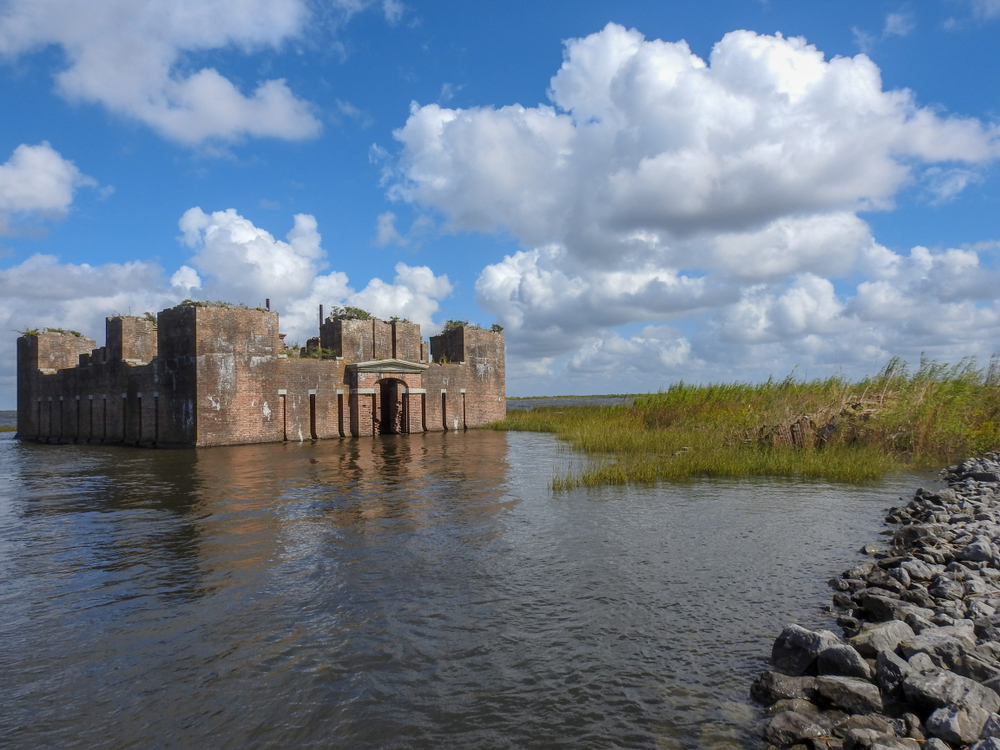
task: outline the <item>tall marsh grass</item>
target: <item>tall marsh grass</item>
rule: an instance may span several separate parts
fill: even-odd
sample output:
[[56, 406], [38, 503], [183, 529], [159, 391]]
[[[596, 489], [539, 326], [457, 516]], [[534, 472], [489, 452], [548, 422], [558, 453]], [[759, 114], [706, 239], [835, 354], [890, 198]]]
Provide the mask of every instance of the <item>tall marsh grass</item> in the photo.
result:
[[683, 479], [696, 476], [736, 477], [769, 475], [860, 482], [875, 480], [891, 471], [942, 466], [961, 458], [1000, 448], [1000, 363], [996, 357], [983, 369], [970, 359], [953, 366], [924, 360], [914, 373], [899, 359], [892, 360], [877, 376], [852, 383], [837, 377], [803, 382], [792, 378], [753, 385], [742, 383], [700, 385], [676, 384], [664, 392], [637, 397], [633, 406], [536, 408], [509, 412], [506, 419], [491, 426], [496, 429], [551, 432], [591, 457], [586, 469], [554, 480], [555, 488]]

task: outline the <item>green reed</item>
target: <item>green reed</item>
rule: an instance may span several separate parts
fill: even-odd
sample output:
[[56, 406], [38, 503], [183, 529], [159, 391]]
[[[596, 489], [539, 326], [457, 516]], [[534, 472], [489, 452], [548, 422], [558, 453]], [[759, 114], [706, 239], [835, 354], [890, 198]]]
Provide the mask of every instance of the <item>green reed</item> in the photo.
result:
[[[757, 384], [738, 383], [697, 385], [678, 383], [664, 392], [637, 397], [633, 406], [546, 407], [510, 412], [494, 429], [552, 432], [590, 457], [587, 468], [552, 481], [556, 488], [678, 480], [698, 476], [782, 476], [860, 482], [876, 480], [891, 471], [942, 466], [959, 459], [1000, 448], [1000, 369], [996, 356], [985, 369], [971, 359], [949, 366], [924, 359], [913, 373], [901, 360], [893, 360], [876, 376], [852, 383], [838, 377], [808, 381], [793, 378]], [[809, 424], [811, 435], [799, 445], [781, 441], [780, 435], [795, 423]]]

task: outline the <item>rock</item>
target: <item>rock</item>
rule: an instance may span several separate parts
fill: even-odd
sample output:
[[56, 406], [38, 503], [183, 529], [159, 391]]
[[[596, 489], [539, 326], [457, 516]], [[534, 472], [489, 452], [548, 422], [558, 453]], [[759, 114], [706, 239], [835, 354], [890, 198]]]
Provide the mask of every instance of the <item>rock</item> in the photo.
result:
[[1000, 678], [1000, 665], [993, 659], [987, 650], [978, 646], [975, 653], [965, 653], [957, 664], [952, 667], [952, 671], [981, 683]]
[[876, 621], [906, 620], [907, 615], [912, 614], [929, 619], [933, 617], [935, 611], [880, 594], [873, 594], [870, 589], [857, 594], [859, 603]]
[[892, 722], [884, 716], [873, 714], [862, 714], [849, 716], [832, 727], [832, 731], [836, 736], [845, 737], [848, 732], [853, 729], [870, 729], [882, 734], [894, 734], [894, 728]]
[[865, 562], [849, 569], [843, 572], [842, 577], [846, 579], [863, 579], [875, 569], [877, 563], [871, 562]]
[[816, 689], [819, 694], [835, 707], [843, 709], [851, 713], [874, 713], [882, 711], [883, 705], [880, 693], [877, 687], [871, 683], [851, 677], [829, 676], [821, 676], [816, 678]]
[[923, 745], [924, 750], [952, 750], [950, 746], [942, 740], [938, 738], [930, 738]]
[[833, 595], [832, 599], [835, 606], [847, 609], [854, 608], [854, 601], [848, 593], [842, 591], [838, 591]]
[[844, 644], [837, 644], [823, 649], [819, 652], [817, 660], [817, 669], [819, 674], [828, 675], [840, 675], [868, 680], [872, 678], [871, 669], [860, 653], [851, 646]]
[[913, 639], [915, 634], [912, 628], [904, 622], [899, 620], [890, 620], [890, 621], [866, 627], [857, 635], [850, 639], [849, 643], [863, 656], [874, 657], [882, 650], [894, 651], [901, 641]]
[[988, 718], [980, 732], [980, 737], [984, 738], [991, 737], [996, 737], [1000, 738], [1000, 715], [993, 713]]
[[812, 632], [793, 623], [785, 627], [774, 643], [772, 650], [772, 662], [779, 672], [794, 676], [803, 675], [812, 670], [819, 654], [824, 649], [841, 643], [840, 639], [830, 631]]
[[921, 745], [915, 740], [908, 738], [901, 738], [867, 729], [856, 729], [848, 732], [843, 746], [844, 750], [921, 750]]
[[756, 700], [764, 704], [770, 704], [783, 699], [801, 699], [812, 700], [817, 696], [814, 677], [796, 677], [785, 675], [772, 671], [765, 671], [751, 685], [751, 696]]
[[980, 708], [964, 707], [941, 707], [932, 712], [925, 722], [926, 727], [931, 734], [953, 744], [967, 744], [979, 739], [981, 730], [989, 717], [990, 713]]
[[905, 735], [918, 740], [924, 740], [925, 736], [922, 730], [922, 723], [919, 717], [915, 714], [907, 712], [901, 718], [905, 725]]
[[943, 524], [912, 524], [901, 527], [893, 534], [893, 544], [897, 547], [907, 548], [919, 544], [923, 546], [932, 546], [948, 528]]
[[911, 588], [902, 593], [900, 598], [905, 601], [927, 609], [932, 609], [936, 606], [937, 602], [923, 585], [918, 584], [910, 586]]
[[1000, 739], [992, 737], [989, 737], [981, 740], [969, 746], [968, 750], [1000, 750]]
[[815, 723], [811, 719], [796, 712], [786, 711], [772, 718], [765, 730], [765, 736], [768, 741], [776, 745], [783, 746], [791, 745], [799, 741], [822, 737], [825, 733], [824, 729]]
[[904, 677], [911, 671], [911, 666], [904, 660], [892, 651], [883, 649], [876, 657], [876, 668], [875, 681], [877, 685], [888, 693], [903, 681]]
[[[939, 708], [949, 706], [979, 708], [991, 713], [1000, 709], [1000, 696], [993, 690], [972, 680], [949, 671], [943, 670], [924, 674], [912, 670], [902, 681], [904, 693], [909, 700], [933, 708]], [[818, 678], [822, 679], [837, 679], [835, 678]], [[817, 682], [817, 689], [821, 688]]]
[[937, 627], [927, 618], [911, 613], [906, 616], [905, 620], [906, 624], [912, 628], [914, 632], [918, 634], [928, 627]]
[[861, 622], [856, 618], [850, 615], [840, 615], [837, 619], [837, 623], [846, 633], [850, 632], [855, 634], [861, 629]]
[[932, 566], [919, 560], [910, 560], [899, 564], [901, 569], [906, 571], [912, 581], [930, 581], [939, 573], [938, 566]]
[[870, 542], [863, 545], [860, 550], [861, 554], [872, 556], [878, 552], [878, 546], [875, 544]]
[[900, 647], [904, 655], [908, 658], [919, 652], [927, 653], [937, 666], [949, 669], [960, 663], [967, 650], [971, 650], [976, 646], [973, 631], [954, 627], [937, 627], [923, 630], [920, 634], [900, 642]]
[[965, 594], [965, 587], [960, 582], [939, 577], [928, 590], [928, 593], [936, 599], [953, 600], [961, 600]]
[[967, 602], [967, 612], [970, 618], [974, 620], [985, 620], [996, 614], [996, 608], [983, 601], [977, 600]]
[[809, 701], [802, 698], [792, 698], [790, 699], [781, 699], [772, 704], [767, 710], [768, 714], [773, 716], [786, 711], [790, 711], [815, 718], [820, 712], [819, 708]]
[[934, 663], [930, 656], [922, 652], [918, 652], [907, 661], [911, 669], [920, 672], [936, 671], [937, 667]]

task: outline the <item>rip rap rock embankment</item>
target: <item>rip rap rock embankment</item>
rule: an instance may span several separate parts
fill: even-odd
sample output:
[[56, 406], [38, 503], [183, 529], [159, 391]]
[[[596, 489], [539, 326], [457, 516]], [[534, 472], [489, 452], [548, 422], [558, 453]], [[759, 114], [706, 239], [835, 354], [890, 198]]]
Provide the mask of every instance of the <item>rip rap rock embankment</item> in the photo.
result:
[[830, 581], [843, 638], [828, 630], [810, 631], [795, 624], [786, 626], [772, 648], [773, 669], [760, 675], [751, 687], [752, 697], [769, 707], [764, 736], [771, 747], [942, 750], [962, 748], [1000, 750], [1000, 454], [986, 458], [970, 459], [945, 471], [946, 488], [934, 491], [919, 489], [906, 508], [890, 508], [886, 522], [896, 525], [888, 550], [869, 543], [861, 550], [871, 558]]

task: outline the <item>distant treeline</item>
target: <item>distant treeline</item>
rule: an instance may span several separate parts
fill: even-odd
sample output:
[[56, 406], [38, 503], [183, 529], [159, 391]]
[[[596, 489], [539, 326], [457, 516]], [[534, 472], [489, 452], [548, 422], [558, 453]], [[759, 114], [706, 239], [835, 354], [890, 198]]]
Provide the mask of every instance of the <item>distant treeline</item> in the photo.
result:
[[1000, 365], [996, 357], [983, 369], [972, 358], [950, 366], [924, 359], [914, 373], [899, 359], [892, 360], [877, 376], [852, 383], [838, 377], [804, 382], [793, 378], [753, 385], [744, 383], [699, 385], [675, 384], [665, 392], [637, 397], [633, 406], [541, 407], [526, 411], [511, 411], [495, 429], [552, 432], [591, 457], [585, 470], [552, 480], [555, 487], [589, 486], [683, 479], [700, 476], [737, 477], [766, 475], [868, 482], [896, 470], [942, 467], [959, 459], [1000, 448]]

